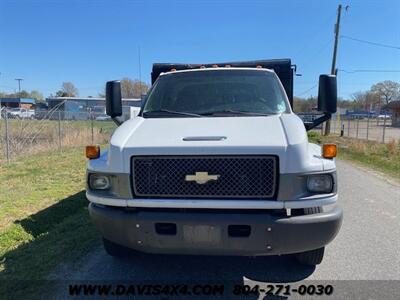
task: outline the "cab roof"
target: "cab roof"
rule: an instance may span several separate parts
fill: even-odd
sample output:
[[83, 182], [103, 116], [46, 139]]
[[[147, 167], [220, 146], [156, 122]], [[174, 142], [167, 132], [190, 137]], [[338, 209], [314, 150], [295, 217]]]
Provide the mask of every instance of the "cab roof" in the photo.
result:
[[194, 72], [214, 71], [223, 70], [242, 70], [257, 71], [261, 71], [274, 72], [274, 70], [263, 68], [253, 68], [247, 67], [243, 68], [237, 67], [210, 67], [206, 68], [192, 69], [176, 70], [172, 70], [165, 72], [160, 73], [159, 77], [164, 75], [177, 73]]
[[152, 85], [162, 73], [168, 73], [175, 69], [175, 72], [189, 71], [206, 71], [220, 69], [228, 70], [241, 69], [241, 70], [245, 69], [269, 71], [274, 71], [281, 81], [289, 100], [292, 106], [293, 100], [293, 87], [294, 65], [292, 65], [290, 59], [272, 59], [268, 60], [241, 61], [237, 62], [212, 63], [202, 64], [193, 64], [171, 63], [155, 63], [153, 66], [151, 75]]

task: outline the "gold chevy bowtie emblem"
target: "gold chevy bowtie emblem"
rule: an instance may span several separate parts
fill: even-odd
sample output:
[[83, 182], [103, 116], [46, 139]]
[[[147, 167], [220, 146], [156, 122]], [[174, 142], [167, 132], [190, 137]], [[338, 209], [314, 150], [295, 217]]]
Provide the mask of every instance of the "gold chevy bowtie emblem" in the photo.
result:
[[216, 181], [221, 176], [219, 175], [209, 175], [208, 172], [196, 172], [195, 175], [186, 175], [185, 180], [186, 181], [194, 181], [198, 184], [204, 184], [210, 181]]

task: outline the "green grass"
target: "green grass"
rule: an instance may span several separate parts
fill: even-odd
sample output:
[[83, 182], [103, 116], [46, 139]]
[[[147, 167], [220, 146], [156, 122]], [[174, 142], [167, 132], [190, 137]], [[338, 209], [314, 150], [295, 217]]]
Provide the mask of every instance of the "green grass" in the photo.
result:
[[27, 291], [36, 290], [38, 282], [32, 280], [44, 280], [62, 262], [76, 259], [91, 249], [99, 238], [89, 219], [87, 208], [87, 202], [84, 191], [85, 185], [85, 168], [84, 148], [73, 148], [63, 153], [55, 152], [36, 155], [32, 157], [24, 158], [0, 167], [0, 180], [1, 184], [0, 197], [0, 294], [0, 298], [16, 297], [16, 292], [25, 295]]
[[396, 180], [400, 180], [400, 143], [394, 141], [384, 144], [376, 142], [367, 141], [350, 138], [335, 136], [334, 135], [325, 137], [316, 132], [309, 132], [309, 138], [311, 142], [320, 143], [318, 144], [329, 142], [336, 143], [338, 146], [338, 156], [339, 158], [351, 161], [371, 169], [382, 173], [388, 175]]

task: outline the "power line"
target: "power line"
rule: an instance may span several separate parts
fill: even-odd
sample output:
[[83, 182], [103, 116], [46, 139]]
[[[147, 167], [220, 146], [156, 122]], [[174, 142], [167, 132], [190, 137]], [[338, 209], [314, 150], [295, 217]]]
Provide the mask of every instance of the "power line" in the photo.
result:
[[308, 58], [304, 63], [300, 64], [301, 68], [299, 66], [300, 71], [301, 71], [308, 68], [309, 66], [309, 62], [313, 61], [313, 60], [326, 50], [331, 44], [333, 40], [333, 38], [329, 38], [326, 43], [322, 44], [324, 45], [318, 49], [313, 55], [309, 56], [308, 57]]
[[389, 48], [393, 49], [400, 50], [400, 46], [395, 46], [381, 43], [373, 42], [356, 38], [344, 35], [341, 35], [340, 38], [343, 38], [355, 41], [362, 43], [373, 45], [381, 47]]
[[318, 26], [314, 27], [318, 30], [314, 30], [311, 35], [310, 33], [309, 36], [313, 37], [307, 42], [309, 43], [303, 44], [303, 45], [292, 57], [301, 56], [300, 54], [303, 54], [304, 50], [311, 45], [312, 46], [314, 45], [314, 41], [317, 39], [320, 40], [322, 30], [321, 29], [326, 27], [332, 20], [334, 18], [335, 14], [332, 14], [329, 18], [325, 19], [323, 23], [322, 23]]
[[377, 70], [369, 69], [371, 70], [366, 69], [362, 70], [363, 69], [353, 70], [349, 70], [339, 69], [337, 70], [346, 73], [352, 74], [353, 73], [400, 73], [400, 70]]
[[309, 92], [314, 89], [319, 85], [317, 84], [315, 84], [315, 85], [299, 94], [295, 95], [295, 96], [299, 97]]

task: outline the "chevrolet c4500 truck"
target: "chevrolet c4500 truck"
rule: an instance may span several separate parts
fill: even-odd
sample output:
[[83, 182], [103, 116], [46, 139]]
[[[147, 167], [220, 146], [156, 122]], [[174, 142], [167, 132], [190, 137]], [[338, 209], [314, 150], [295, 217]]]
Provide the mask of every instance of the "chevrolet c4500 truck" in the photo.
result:
[[108, 150], [100, 152], [98, 145], [87, 146], [85, 155], [89, 158], [87, 169], [87, 195], [91, 220], [102, 235], [106, 252], [113, 256], [122, 256], [137, 251], [152, 253], [209, 255], [278, 255], [293, 254], [301, 264], [315, 265], [322, 262], [325, 247], [338, 233], [342, 220], [342, 210], [337, 205], [337, 179], [335, 163], [336, 145], [327, 143], [321, 147], [308, 141], [307, 131], [327, 120], [336, 112], [337, 92], [336, 77], [331, 75], [319, 75], [318, 109], [322, 116], [311, 122], [304, 122], [292, 112], [294, 67], [289, 59], [209, 64], [153, 64], [152, 86], [143, 102], [138, 117], [122, 122], [121, 88], [119, 81], [106, 82], [106, 112], [119, 126], [112, 135]]

